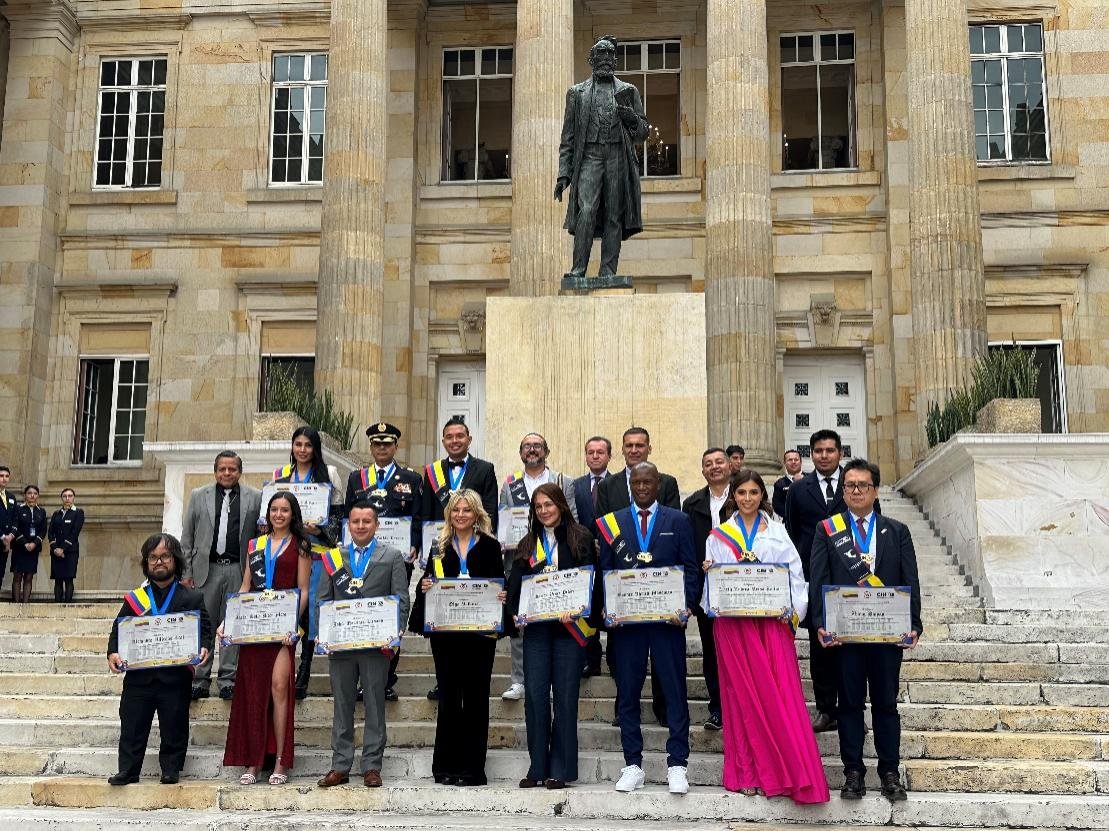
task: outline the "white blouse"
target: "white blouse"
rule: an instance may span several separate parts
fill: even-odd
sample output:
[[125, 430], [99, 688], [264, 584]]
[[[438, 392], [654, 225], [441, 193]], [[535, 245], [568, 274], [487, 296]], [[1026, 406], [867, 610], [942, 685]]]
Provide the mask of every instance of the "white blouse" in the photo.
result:
[[[789, 568], [791, 593], [794, 610], [799, 618], [804, 618], [807, 610], [808, 602], [808, 585], [804, 577], [800, 558], [782, 523], [772, 519], [766, 512], [759, 512], [763, 520], [755, 539], [753, 552], [760, 563], [784, 565]], [[710, 534], [706, 543], [706, 559], [714, 563], [730, 564], [736, 562], [736, 558], [732, 550], [724, 543]], [[702, 607], [704, 608], [704, 592], [702, 598]]]

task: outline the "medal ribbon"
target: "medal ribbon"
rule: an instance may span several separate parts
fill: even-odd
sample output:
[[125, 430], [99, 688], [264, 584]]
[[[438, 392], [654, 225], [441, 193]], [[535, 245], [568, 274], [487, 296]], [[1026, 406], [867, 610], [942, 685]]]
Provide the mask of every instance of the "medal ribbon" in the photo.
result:
[[649, 542], [652, 537], [659, 511], [657, 507], [650, 517], [648, 524], [646, 536], [644, 537], [641, 531], [638, 513], [641, 508], [635, 507], [632, 516], [634, 528], [640, 552], [649, 551]]
[[756, 515], [753, 525], [749, 534], [743, 519], [737, 511], [735, 516], [735, 520], [742, 534], [744, 551], [749, 554], [752, 554], [755, 541], [758, 531], [761, 517]]
[[307, 473], [303, 479], [299, 478], [298, 470], [296, 466], [294, 465], [291, 472], [292, 479], [290, 480], [294, 483], [310, 483], [312, 480], [312, 474], [311, 470]]
[[869, 557], [875, 531], [876, 522], [872, 520], [869, 525], [865, 538], [860, 533], [854, 515], [848, 512], [847, 516], [849, 521], [856, 549], [861, 555], [865, 555]]
[[267, 537], [264, 550], [265, 566], [265, 590], [272, 590], [276, 562], [283, 552], [288, 542], [288, 537], [281, 543], [276, 553], [271, 553], [272, 543], [272, 539]]
[[362, 556], [358, 556], [358, 550], [355, 546], [351, 545], [352, 557], [351, 569], [353, 577], [362, 581], [367, 570], [378, 541], [375, 537], [365, 548]]
[[452, 491], [458, 489], [465, 475], [468, 465], [469, 458], [465, 463], [458, 467], [449, 466], [447, 470], [450, 482], [450, 488]]
[[161, 606], [158, 606], [155, 600], [152, 586], [149, 592], [151, 603], [151, 611], [152, 615], [161, 615], [165, 614], [172, 600], [176, 590], [178, 583], [176, 579], [172, 584]]
[[462, 552], [457, 534], [453, 538], [453, 544], [459, 556], [460, 562], [460, 577], [469, 577], [467, 558], [470, 551], [476, 545], [477, 539], [477, 534], [472, 535], [464, 556]]

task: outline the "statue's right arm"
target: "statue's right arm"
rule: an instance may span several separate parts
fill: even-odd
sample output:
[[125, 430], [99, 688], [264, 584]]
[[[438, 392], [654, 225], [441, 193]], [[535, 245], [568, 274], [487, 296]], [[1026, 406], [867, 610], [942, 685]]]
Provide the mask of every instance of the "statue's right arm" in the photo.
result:
[[574, 145], [576, 118], [577, 97], [572, 86], [567, 92], [559, 152], [559, 166], [558, 179], [568, 182], [572, 179], [573, 169]]

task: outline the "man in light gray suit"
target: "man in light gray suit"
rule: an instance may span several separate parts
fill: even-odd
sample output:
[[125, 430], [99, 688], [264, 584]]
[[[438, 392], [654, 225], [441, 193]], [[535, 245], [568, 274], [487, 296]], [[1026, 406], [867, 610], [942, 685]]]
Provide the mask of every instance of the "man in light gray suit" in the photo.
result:
[[[242, 472], [242, 459], [234, 452], [226, 449], [217, 455], [214, 465], [215, 481], [192, 491], [184, 518], [181, 542], [186, 561], [182, 584], [201, 589], [208, 615], [213, 627], [218, 627], [224, 620], [227, 594], [237, 592], [241, 586], [243, 570], [242, 555], [251, 539], [256, 535], [262, 492], [239, 482]], [[220, 699], [231, 700], [237, 661], [237, 647], [220, 647], [218, 677]], [[192, 700], [209, 697], [209, 685], [214, 656], [210, 655], [196, 670], [192, 691]]]
[[[319, 787], [326, 788], [347, 783], [354, 758], [354, 716], [357, 688], [360, 681], [363, 691], [365, 717], [361, 769], [364, 786], [381, 787], [381, 769], [386, 742], [385, 695], [391, 655], [375, 649], [334, 652], [329, 655], [329, 673], [334, 702], [331, 769], [318, 783]], [[408, 575], [405, 566], [405, 553], [374, 538], [378, 527], [377, 512], [368, 501], [358, 501], [352, 506], [348, 518], [348, 528], [353, 544], [339, 548], [340, 557], [325, 556], [323, 562], [326, 576], [321, 579], [317, 598], [319, 602], [363, 598], [380, 598], [395, 594], [399, 599], [399, 623], [402, 632], [409, 613]], [[321, 631], [320, 647], [326, 649]]]

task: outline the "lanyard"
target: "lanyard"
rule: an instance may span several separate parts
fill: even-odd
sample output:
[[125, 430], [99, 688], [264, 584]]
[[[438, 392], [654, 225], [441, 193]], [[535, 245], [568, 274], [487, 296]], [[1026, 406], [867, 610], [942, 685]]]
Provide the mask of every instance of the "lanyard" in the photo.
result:
[[848, 512], [848, 516], [856, 548], [860, 554], [868, 555], [870, 554], [876, 523], [874, 519], [870, 521], [865, 538], [862, 538], [859, 532], [854, 515]]
[[276, 562], [283, 552], [288, 542], [288, 538], [283, 540], [277, 552], [271, 555], [272, 537], [267, 537], [264, 553], [265, 561], [265, 586], [266, 590], [272, 590]]
[[386, 488], [388, 483], [394, 474], [395, 473], [396, 465], [394, 461], [386, 468], [382, 469], [382, 474], [381, 478], [376, 477], [378, 467], [375, 463], [375, 483], [378, 488], [382, 489]]
[[153, 584], [150, 589], [151, 611], [151, 615], [161, 615], [165, 614], [171, 602], [176, 590], [178, 584], [176, 579], [171, 586], [160, 608], [156, 602], [154, 597]]
[[312, 472], [310, 469], [303, 479], [299, 478], [298, 469], [294, 463], [292, 471], [292, 477], [291, 481], [294, 483], [310, 483], [312, 480]]
[[447, 472], [451, 490], [457, 490], [460, 486], [468, 466], [468, 457], [465, 462], [459, 467], [448, 465]]
[[353, 576], [358, 579], [363, 579], [377, 544], [377, 539], [375, 538], [366, 546], [362, 549], [363, 553], [360, 557], [358, 553], [359, 549], [353, 546], [352, 549], [354, 555], [352, 559], [352, 568]]
[[462, 553], [457, 533], [453, 538], [453, 543], [455, 548], [459, 555], [460, 563], [460, 577], [468, 578], [469, 574], [467, 560], [468, 554], [476, 544], [477, 540], [477, 536], [475, 532], [471, 537], [465, 554]]
[[737, 511], [735, 517], [736, 523], [742, 533], [745, 551], [748, 553], [753, 553], [754, 544], [759, 528], [760, 522], [760, 518], [757, 514], [750, 532], [749, 533], [743, 519]]
[[[645, 538], [641, 531], [641, 523], [638, 515], [634, 516], [634, 526], [640, 553], [649, 551], [648, 544], [652, 537], [655, 525], [658, 515], [657, 509], [651, 513]], [[640, 509], [636, 507], [637, 514]]]
[[538, 544], [540, 545], [543, 556], [543, 560], [550, 566], [557, 568], [557, 540], [552, 533], [550, 538], [548, 538], [548, 531], [544, 528], [538, 536]]

